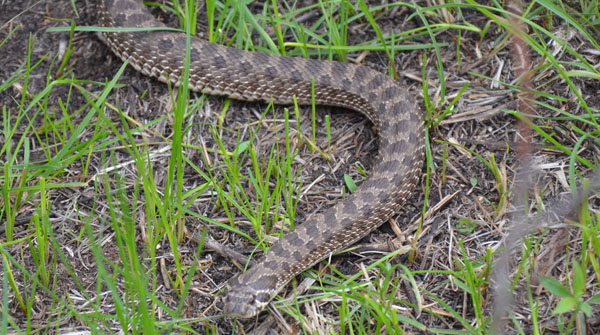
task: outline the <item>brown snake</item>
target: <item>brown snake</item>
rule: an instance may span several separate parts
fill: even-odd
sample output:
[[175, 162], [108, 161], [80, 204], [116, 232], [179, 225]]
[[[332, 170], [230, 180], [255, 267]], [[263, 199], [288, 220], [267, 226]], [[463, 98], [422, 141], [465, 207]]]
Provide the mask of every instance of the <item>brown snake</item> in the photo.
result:
[[[230, 316], [249, 317], [257, 315], [292, 278], [331, 254], [359, 240], [398, 212], [417, 182], [423, 157], [423, 123], [414, 97], [409, 97], [407, 91], [387, 76], [366, 67], [336, 62], [278, 56], [240, 50], [215, 44], [192, 37], [189, 85], [191, 90], [243, 100], [273, 102], [277, 104], [291, 104], [295, 95], [300, 104], [311, 104], [313, 79], [316, 104], [343, 107], [355, 110], [367, 116], [379, 130], [379, 159], [370, 178], [354, 193], [323, 213], [314, 215], [283, 237], [267, 251], [261, 261], [247, 271], [229, 280], [224, 301], [224, 312]], [[164, 31], [146, 31], [142, 32], [104, 32], [103, 38], [113, 52], [143, 74], [177, 85], [182, 74], [186, 44], [186, 34]], [[145, 7], [141, 0], [99, 0], [99, 22], [106, 27], [165, 27]]]

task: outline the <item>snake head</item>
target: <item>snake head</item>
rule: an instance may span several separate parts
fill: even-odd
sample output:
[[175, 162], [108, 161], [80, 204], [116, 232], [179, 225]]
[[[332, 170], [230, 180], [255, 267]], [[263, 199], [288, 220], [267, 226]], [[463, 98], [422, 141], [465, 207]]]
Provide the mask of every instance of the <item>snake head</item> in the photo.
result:
[[270, 300], [268, 293], [262, 293], [250, 292], [239, 290], [234, 290], [227, 286], [227, 294], [224, 300], [224, 313], [230, 317], [247, 318], [252, 318], [259, 314], [259, 312], [263, 310]]
[[224, 301], [224, 313], [230, 317], [247, 318], [255, 317], [265, 308], [273, 297], [269, 292], [274, 292], [269, 284], [270, 280], [263, 280], [266, 278], [258, 278], [258, 280], [253, 280], [243, 279], [245, 274], [240, 275], [229, 280], [226, 286]]

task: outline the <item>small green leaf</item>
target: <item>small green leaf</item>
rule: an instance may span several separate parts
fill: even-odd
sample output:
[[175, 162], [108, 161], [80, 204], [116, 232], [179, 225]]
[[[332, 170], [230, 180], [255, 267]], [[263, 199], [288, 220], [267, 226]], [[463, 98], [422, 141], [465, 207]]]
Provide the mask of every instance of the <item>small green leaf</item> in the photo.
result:
[[233, 153], [235, 157], [236, 156], [240, 156], [239, 155], [247, 150], [250, 144], [250, 141], [243, 141], [237, 146]]
[[345, 174], [344, 175], [344, 180], [348, 189], [350, 193], [354, 193], [356, 191], [357, 187], [355, 183], [351, 177], [349, 175]]
[[551, 277], [541, 276], [539, 280], [542, 285], [551, 293], [557, 296], [564, 297], [572, 297], [572, 293], [564, 286], [557, 280]]
[[556, 307], [553, 311], [553, 314], [562, 314], [570, 311], [576, 306], [577, 302], [577, 300], [573, 297], [565, 297], [559, 301]]
[[600, 304], [600, 293], [598, 294], [597, 294], [591, 297], [587, 302], [591, 304]]
[[474, 187], [478, 184], [478, 180], [475, 178], [471, 178], [469, 179], [472, 186], [473, 187]]
[[588, 303], [584, 302], [580, 304], [580, 309], [588, 318], [591, 317], [592, 313], [592, 307]]
[[464, 234], [468, 234], [472, 232], [475, 228], [477, 225], [475, 222], [470, 220], [466, 218], [460, 218], [458, 221], [457, 229], [462, 233]]
[[453, 277], [453, 280], [454, 284], [464, 291], [470, 294], [472, 293], [471, 290], [467, 284], [460, 280], [456, 277]]
[[589, 72], [591, 71], [577, 70], [573, 70], [571, 71], [567, 71], [566, 74], [567, 75], [570, 77], [579, 77], [595, 79], [597, 80], [600, 79], [600, 77], [597, 73]]
[[585, 280], [586, 282], [585, 274], [582, 269], [578, 262], [575, 260], [573, 260], [573, 283], [572, 285], [574, 294], [580, 296], [582, 295], [585, 287]]

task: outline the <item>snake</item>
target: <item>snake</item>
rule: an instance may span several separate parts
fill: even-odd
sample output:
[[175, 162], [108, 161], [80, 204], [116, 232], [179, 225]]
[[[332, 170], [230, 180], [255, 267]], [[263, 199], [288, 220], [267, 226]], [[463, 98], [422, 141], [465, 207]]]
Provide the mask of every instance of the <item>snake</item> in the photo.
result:
[[[348, 63], [285, 56], [242, 50], [213, 43], [191, 35], [190, 40], [188, 86], [190, 90], [239, 100], [291, 105], [295, 100], [301, 105], [320, 105], [346, 108], [364, 114], [373, 124], [378, 134], [378, 157], [370, 175], [357, 190], [321, 213], [311, 215], [271, 246], [254, 266], [228, 280], [225, 286], [223, 301], [223, 313], [229, 317], [248, 318], [257, 316], [294, 277], [332, 254], [356, 242], [387, 221], [401, 210], [418, 182], [424, 151], [424, 122], [415, 96], [410, 96], [406, 87], [400, 85], [390, 77], [366, 66]], [[118, 57], [143, 74], [176, 86], [181, 84], [186, 54], [186, 34], [170, 30], [152, 30], [144, 31], [107, 29], [101, 32], [101, 38]], [[98, 21], [100, 26], [112, 28], [136, 28], [165, 27], [140, 0], [98, 0]]]

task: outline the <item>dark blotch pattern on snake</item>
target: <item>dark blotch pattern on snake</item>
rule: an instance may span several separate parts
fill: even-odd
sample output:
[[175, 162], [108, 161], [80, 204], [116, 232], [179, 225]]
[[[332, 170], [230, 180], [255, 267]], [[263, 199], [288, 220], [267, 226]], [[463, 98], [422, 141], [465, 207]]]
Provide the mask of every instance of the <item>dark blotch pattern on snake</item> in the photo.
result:
[[[326, 211], [312, 216], [274, 244], [259, 262], [247, 271], [229, 280], [224, 301], [224, 312], [231, 316], [250, 317], [257, 315], [293, 277], [331, 254], [359, 240], [398, 212], [417, 182], [423, 157], [423, 123], [414, 98], [408, 95], [406, 90], [387, 76], [366, 67], [336, 62], [277, 56], [240, 50], [211, 43], [192, 37], [189, 85], [191, 90], [249, 101], [272, 101], [277, 104], [291, 104], [295, 95], [300, 104], [311, 104], [312, 85], [313, 79], [316, 104], [349, 108], [365, 115], [374, 123], [379, 132], [379, 159], [370, 178], [353, 194]], [[185, 34], [163, 31], [103, 33], [103, 39], [122, 60], [127, 60], [137, 71], [178, 86], [183, 69], [186, 41]], [[140, 0], [99, 0], [99, 20], [101, 25], [108, 27], [164, 27], [151, 13]]]

